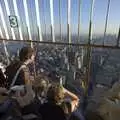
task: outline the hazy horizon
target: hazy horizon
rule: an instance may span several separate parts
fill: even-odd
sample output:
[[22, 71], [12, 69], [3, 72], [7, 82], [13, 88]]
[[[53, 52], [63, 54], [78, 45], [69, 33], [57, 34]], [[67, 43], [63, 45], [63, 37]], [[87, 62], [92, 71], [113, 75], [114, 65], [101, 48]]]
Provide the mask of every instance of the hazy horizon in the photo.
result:
[[[101, 36], [104, 34], [106, 13], [107, 9], [108, 0], [95, 0], [94, 10], [93, 15], [93, 31], [92, 29], [93, 36]], [[49, 34], [51, 34], [51, 30], [50, 25], [51, 27], [50, 10], [50, 5], [49, 1], [51, 0], [39, 0], [39, 11], [41, 26], [42, 33], [43, 37], [46, 31], [47, 36]], [[120, 1], [118, 0], [111, 0], [110, 6], [110, 10], [108, 18], [108, 25], [106, 34], [116, 34], [114, 35], [118, 34], [119, 22], [120, 18], [119, 15], [115, 14], [120, 10], [119, 4], [120, 6]], [[88, 35], [89, 29], [89, 19], [91, 0], [81, 0], [81, 8], [80, 35]], [[37, 22], [36, 11], [35, 0], [25, 0], [27, 1], [28, 13], [30, 25], [30, 30], [32, 35], [32, 39], [38, 35], [38, 29]], [[77, 35], [78, 33], [78, 1], [80, 0], [71, 0], [71, 36], [73, 35]], [[28, 35], [27, 25], [26, 22], [25, 17], [26, 19], [25, 12], [23, 2], [23, 0], [15, 0], [17, 1], [17, 5], [18, 11], [20, 17], [20, 21], [18, 21], [18, 25], [21, 26], [24, 39], [27, 39]], [[14, 0], [1, 0], [0, 3], [1, 7], [3, 11], [4, 16], [4, 20], [6, 23], [10, 38], [12, 38], [11, 29], [9, 22], [9, 18], [5, 7], [5, 1], [9, 2], [8, 3], [9, 8], [10, 12], [10, 15], [15, 15], [15, 13], [13, 3]], [[62, 32], [62, 36], [67, 35], [67, 0], [61, 0], [61, 18]], [[55, 34], [55, 36], [56, 36], [60, 35], [59, 12], [59, 0], [53, 0], [54, 5], [53, 5]], [[14, 28], [14, 31], [17, 39], [20, 38], [18, 28]], [[4, 37], [5, 35], [6, 37], [5, 31], [2, 24], [0, 24], [0, 27]], [[0, 15], [0, 22], [2, 23], [1, 14]], [[46, 29], [45, 27], [46, 24]]]

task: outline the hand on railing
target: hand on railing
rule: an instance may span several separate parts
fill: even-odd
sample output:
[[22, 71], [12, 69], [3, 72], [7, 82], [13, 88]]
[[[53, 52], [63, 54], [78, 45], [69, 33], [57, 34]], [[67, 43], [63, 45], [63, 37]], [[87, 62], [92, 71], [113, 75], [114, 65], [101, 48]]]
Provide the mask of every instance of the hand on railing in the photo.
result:
[[79, 98], [77, 97], [78, 96], [73, 93], [69, 91], [65, 88], [63, 86], [63, 91], [65, 95], [66, 96], [70, 97], [71, 101], [71, 110], [72, 112], [75, 111], [79, 104]]

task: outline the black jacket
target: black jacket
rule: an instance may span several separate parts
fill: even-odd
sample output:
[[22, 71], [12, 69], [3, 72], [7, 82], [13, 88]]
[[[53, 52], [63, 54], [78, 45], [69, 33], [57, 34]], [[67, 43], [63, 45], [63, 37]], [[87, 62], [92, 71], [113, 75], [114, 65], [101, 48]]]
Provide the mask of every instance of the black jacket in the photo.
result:
[[[10, 86], [15, 75], [16, 75], [17, 71], [21, 66], [23, 63], [22, 63], [18, 61], [12, 63], [6, 68], [6, 72], [5, 72], [8, 84], [8, 86]], [[25, 85], [25, 83], [28, 79], [29, 81], [30, 73], [29, 69], [26, 65], [26, 68], [22, 69], [19, 74], [15, 83], [15, 85]]]
[[39, 112], [41, 113], [42, 119], [43, 120], [66, 120], [66, 117], [63, 110], [61, 109], [63, 108], [59, 108], [61, 107], [53, 103], [47, 102], [49, 103], [44, 103], [44, 104], [40, 106]]

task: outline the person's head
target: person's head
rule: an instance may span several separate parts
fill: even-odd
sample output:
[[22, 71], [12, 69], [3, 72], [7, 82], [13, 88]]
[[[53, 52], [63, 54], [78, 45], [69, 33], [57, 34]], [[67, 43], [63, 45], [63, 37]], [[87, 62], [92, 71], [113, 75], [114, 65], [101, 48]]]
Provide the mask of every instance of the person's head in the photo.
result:
[[34, 48], [28, 47], [24, 47], [20, 50], [19, 57], [20, 61], [24, 62], [29, 61], [29, 63], [32, 63], [33, 62], [35, 57], [35, 53], [33, 49]]
[[36, 77], [35, 81], [34, 86], [38, 95], [41, 96], [42, 94], [43, 92], [45, 96], [46, 93], [49, 85], [49, 81], [46, 76], [42, 75], [40, 75]]
[[63, 100], [64, 96], [63, 87], [61, 85], [57, 84], [54, 84], [48, 89], [47, 96], [48, 101], [52, 101], [56, 103], [57, 104], [61, 103]]

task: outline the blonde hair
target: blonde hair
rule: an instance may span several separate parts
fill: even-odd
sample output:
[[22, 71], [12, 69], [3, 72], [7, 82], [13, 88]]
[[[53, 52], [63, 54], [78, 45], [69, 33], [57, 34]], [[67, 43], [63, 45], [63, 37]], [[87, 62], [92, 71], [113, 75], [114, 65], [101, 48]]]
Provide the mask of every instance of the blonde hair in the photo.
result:
[[57, 84], [53, 84], [49, 89], [47, 93], [47, 96], [48, 100], [51, 100], [57, 103], [61, 103], [59, 102], [63, 101], [64, 96], [63, 87], [61, 85]]
[[49, 81], [46, 76], [40, 75], [36, 77], [34, 84], [34, 86], [37, 91], [37, 93], [41, 94], [43, 91], [46, 92], [47, 92], [49, 84]]
[[41, 74], [42, 75], [37, 76], [35, 79], [34, 86], [36, 87], [40, 87], [44, 85], [42, 84], [47, 84], [48, 86], [49, 82], [49, 81], [46, 76], [45, 76]]

